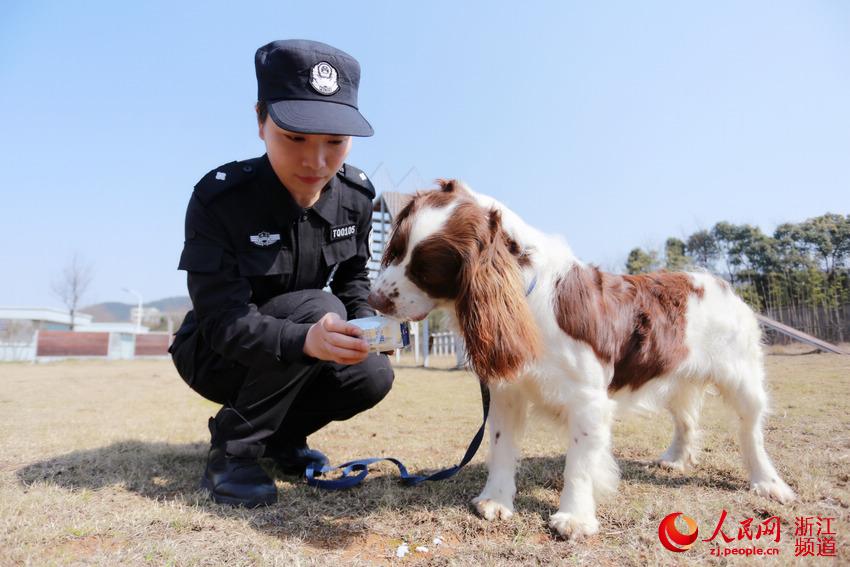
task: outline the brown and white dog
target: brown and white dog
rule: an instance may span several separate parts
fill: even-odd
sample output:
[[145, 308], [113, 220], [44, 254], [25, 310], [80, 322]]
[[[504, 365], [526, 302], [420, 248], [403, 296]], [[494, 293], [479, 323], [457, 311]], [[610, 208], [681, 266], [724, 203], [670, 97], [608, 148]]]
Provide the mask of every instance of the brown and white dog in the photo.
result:
[[599, 532], [595, 495], [614, 491], [620, 475], [611, 451], [611, 427], [614, 411], [622, 407], [667, 407], [676, 426], [672, 443], [658, 461], [661, 466], [682, 470], [696, 463], [697, 422], [704, 390], [713, 385], [740, 418], [740, 444], [753, 491], [785, 503], [794, 499], [794, 491], [779, 477], [763, 446], [762, 422], [767, 402], [759, 327], [753, 313], [722, 280], [705, 273], [658, 273], [634, 276], [609, 274], [577, 260], [564, 241], [533, 229], [502, 204], [455, 181], [440, 181], [441, 189], [417, 194], [398, 216], [383, 259], [383, 267], [369, 300], [382, 313], [405, 320], [421, 320], [435, 307], [447, 308], [464, 339], [470, 364], [478, 378], [489, 385], [492, 400], [489, 422], [488, 482], [472, 504], [488, 520], [512, 516], [519, 442], [530, 403], [544, 409], [566, 426], [568, 446], [559, 510], [550, 517], [550, 526], [563, 536], [575, 538]]

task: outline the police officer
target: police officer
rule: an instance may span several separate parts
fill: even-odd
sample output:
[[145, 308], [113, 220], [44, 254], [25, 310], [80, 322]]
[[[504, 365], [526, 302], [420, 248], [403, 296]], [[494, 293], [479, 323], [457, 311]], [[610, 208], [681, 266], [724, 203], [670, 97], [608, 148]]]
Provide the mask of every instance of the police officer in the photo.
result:
[[316, 41], [290, 40], [271, 42], [256, 51], [259, 135], [267, 149], [262, 157], [225, 164], [207, 173], [196, 185], [187, 209], [184, 246], [178, 269], [186, 270], [193, 307], [176, 334], [171, 350], [178, 372], [194, 391], [224, 407], [209, 421], [211, 445], [201, 485], [217, 502], [251, 507], [276, 502], [275, 484], [257, 461], [270, 457], [283, 472], [302, 474], [308, 463], [327, 464], [325, 454], [309, 448], [305, 438], [331, 421], [347, 419], [377, 404], [390, 389], [394, 375], [386, 355], [371, 353], [358, 328], [345, 321], [376, 314], [366, 303], [373, 186], [362, 171], [344, 162], [353, 136], [371, 136], [374, 130], [358, 111], [359, 63], [347, 53]]

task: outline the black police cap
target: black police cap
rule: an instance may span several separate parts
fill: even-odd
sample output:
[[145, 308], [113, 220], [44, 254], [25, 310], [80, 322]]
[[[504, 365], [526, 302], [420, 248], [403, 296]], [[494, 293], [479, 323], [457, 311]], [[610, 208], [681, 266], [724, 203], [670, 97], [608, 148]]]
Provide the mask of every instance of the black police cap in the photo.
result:
[[358, 110], [357, 93], [360, 77], [360, 66], [353, 57], [342, 51], [323, 43], [307, 40], [283, 40], [272, 42], [259, 48], [255, 55], [255, 65], [258, 84], [258, 100], [267, 102], [269, 115], [278, 126], [289, 131], [310, 134], [329, 134], [359, 136], [371, 136], [375, 132]]

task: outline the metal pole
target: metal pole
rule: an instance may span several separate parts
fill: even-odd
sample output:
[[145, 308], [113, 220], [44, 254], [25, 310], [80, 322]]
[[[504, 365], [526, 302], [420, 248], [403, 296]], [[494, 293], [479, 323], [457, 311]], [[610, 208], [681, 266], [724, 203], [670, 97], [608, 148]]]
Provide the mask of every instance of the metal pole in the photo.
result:
[[381, 195], [380, 200], [381, 229], [382, 234], [381, 241], [381, 255], [383, 255], [385, 249], [386, 241], [386, 232], [387, 234], [386, 225], [386, 208], [385, 201], [383, 195]]
[[463, 341], [459, 334], [454, 334], [456, 360], [457, 368], [463, 368], [465, 364], [465, 346]]
[[413, 337], [415, 342], [413, 349], [414, 357], [414, 362], [418, 367], [419, 361], [421, 347], [420, 332], [420, 327], [419, 322], [412, 322]]
[[422, 338], [421, 345], [422, 343], [423, 361], [423, 366], [427, 368], [429, 367], [429, 335], [430, 337], [429, 328], [429, 322], [427, 317], [423, 320], [422, 331]]

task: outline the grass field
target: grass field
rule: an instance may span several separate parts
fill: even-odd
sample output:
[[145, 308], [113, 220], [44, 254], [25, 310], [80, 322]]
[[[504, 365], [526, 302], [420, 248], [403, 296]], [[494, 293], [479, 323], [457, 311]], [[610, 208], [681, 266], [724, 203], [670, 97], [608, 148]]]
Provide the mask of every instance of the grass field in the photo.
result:
[[[614, 451], [623, 473], [619, 491], [600, 505], [601, 534], [577, 543], [561, 541], [545, 525], [558, 504], [564, 447], [555, 429], [542, 419], [531, 420], [519, 474], [515, 517], [491, 524], [475, 516], [468, 503], [485, 482], [484, 448], [456, 478], [411, 489], [400, 486], [394, 466], [378, 466], [363, 486], [343, 492], [322, 492], [295, 478], [277, 475], [279, 504], [250, 511], [217, 506], [195, 490], [205, 462], [208, 435], [205, 421], [217, 409], [184, 386], [168, 361], [74, 361], [42, 365], [2, 364], [0, 375], [0, 565], [348, 565], [371, 564], [511, 565], [793, 564], [850, 564], [850, 355], [774, 355], [766, 358], [774, 411], [767, 421], [766, 444], [777, 468], [801, 498], [787, 507], [750, 494], [734, 438], [735, 419], [710, 395], [703, 416], [705, 452], [697, 469], [685, 474], [662, 470], [650, 465], [670, 440], [672, 427], [667, 416], [632, 416], [616, 423]], [[466, 372], [398, 366], [394, 388], [385, 401], [371, 411], [347, 422], [335, 423], [309, 440], [336, 462], [367, 456], [396, 456], [416, 472], [448, 466], [458, 461], [481, 420], [477, 382]], [[735, 537], [741, 521], [754, 516], [754, 526], [773, 514], [783, 519], [779, 557], [712, 558], [709, 543], [698, 541], [691, 550], [677, 555], [662, 548], [657, 538], [658, 523], [668, 513], [681, 511], [698, 521], [701, 539], [710, 537], [723, 509], [729, 513], [723, 531]], [[838, 558], [795, 559], [794, 517], [831, 516]], [[412, 552], [401, 560], [394, 553], [403, 541]]]

